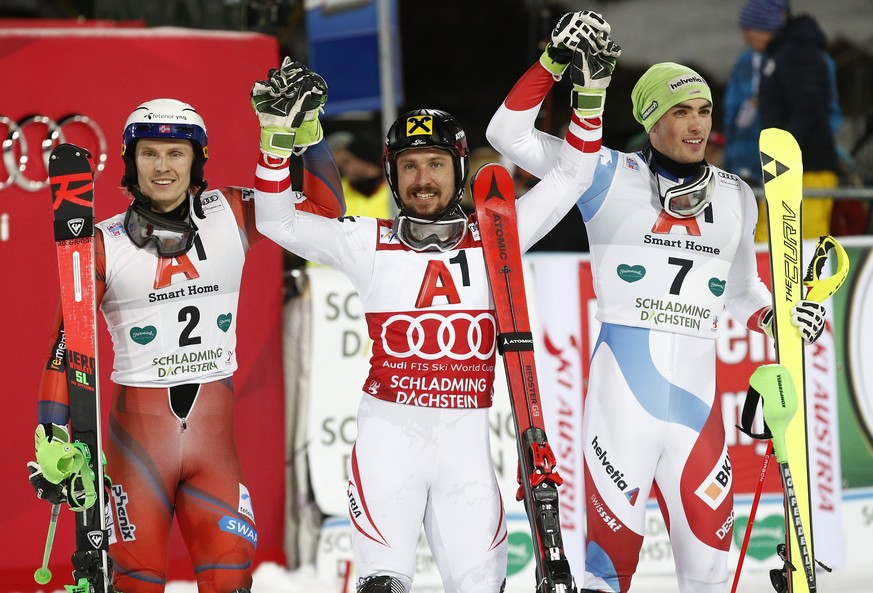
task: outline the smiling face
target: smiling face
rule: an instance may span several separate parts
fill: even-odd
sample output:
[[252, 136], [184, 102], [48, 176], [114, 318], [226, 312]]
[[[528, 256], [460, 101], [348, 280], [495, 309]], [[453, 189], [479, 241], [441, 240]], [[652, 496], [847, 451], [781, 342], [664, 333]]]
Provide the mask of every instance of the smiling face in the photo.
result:
[[193, 147], [190, 141], [173, 139], [155, 139], [143, 138], [137, 142], [135, 156], [138, 186], [143, 195], [151, 199], [151, 209], [158, 212], [167, 212], [174, 209], [186, 199], [191, 180], [191, 172], [195, 157]]
[[447, 208], [456, 195], [454, 164], [451, 154], [445, 150], [433, 148], [404, 149], [396, 158], [397, 180], [397, 190], [405, 209], [411, 214], [426, 218], [432, 218]]
[[651, 129], [649, 135], [652, 146], [660, 153], [679, 163], [686, 164], [698, 162], [704, 159], [706, 143], [712, 128], [712, 105], [708, 100], [700, 98], [687, 100], [674, 106], [661, 117]]

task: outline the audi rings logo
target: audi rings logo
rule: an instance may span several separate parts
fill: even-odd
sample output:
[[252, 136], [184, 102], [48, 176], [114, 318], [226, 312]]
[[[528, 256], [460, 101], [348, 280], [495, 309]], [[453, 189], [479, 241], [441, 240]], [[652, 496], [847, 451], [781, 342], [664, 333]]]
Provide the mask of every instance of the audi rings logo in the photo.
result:
[[[14, 184], [25, 191], [34, 192], [42, 190], [49, 185], [47, 170], [50, 153], [56, 145], [68, 141], [64, 131], [69, 132], [73, 126], [79, 126], [85, 129], [96, 142], [97, 150], [90, 149], [95, 159], [95, 176], [104, 169], [108, 155], [105, 135], [95, 120], [87, 116], [79, 114], [70, 114], [55, 120], [45, 115], [37, 114], [28, 115], [16, 121], [0, 113], [0, 130], [7, 129], [2, 145], [2, 163], [4, 171], [0, 172], [0, 191]], [[38, 147], [27, 139], [41, 138], [41, 143]], [[34, 159], [41, 159], [43, 167], [34, 166]]]
[[492, 313], [486, 312], [474, 315], [459, 312], [450, 314], [427, 313], [417, 316], [398, 314], [390, 316], [383, 324], [381, 335], [383, 347], [386, 353], [396, 358], [407, 358], [415, 356], [424, 360], [437, 360], [445, 358], [456, 360], [467, 360], [473, 358], [488, 360], [492, 357], [495, 349], [496, 323]]

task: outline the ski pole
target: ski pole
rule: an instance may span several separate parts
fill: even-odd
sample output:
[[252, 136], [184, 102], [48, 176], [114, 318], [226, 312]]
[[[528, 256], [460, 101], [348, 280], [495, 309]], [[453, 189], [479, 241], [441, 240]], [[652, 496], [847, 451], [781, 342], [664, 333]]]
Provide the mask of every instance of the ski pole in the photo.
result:
[[48, 564], [51, 552], [53, 541], [61, 506], [60, 504], [53, 504], [47, 537], [44, 552], [43, 559], [41, 567], [36, 570], [34, 574], [34, 579], [36, 583], [43, 585], [47, 584], [51, 580], [52, 574], [48, 568]]
[[[785, 439], [788, 426], [797, 411], [798, 404], [795, 386], [791, 375], [784, 366], [777, 364], [760, 366], [749, 379], [763, 396], [763, 410], [764, 418], [771, 430], [773, 448], [780, 470], [785, 500], [790, 519], [787, 523], [792, 523], [800, 557], [807, 583], [811, 592], [816, 590], [815, 574], [811, 549], [807, 541], [789, 465]], [[770, 383], [765, 387], [764, 382]]]
[[731, 593], [736, 593], [742, 569], [756, 515], [758, 506], [762, 493], [766, 475], [769, 467], [770, 458], [773, 453], [773, 447], [771, 442], [765, 455], [756, 491], [750, 511], [750, 515], [747, 523], [743, 541], [741, 548], [732, 586]]

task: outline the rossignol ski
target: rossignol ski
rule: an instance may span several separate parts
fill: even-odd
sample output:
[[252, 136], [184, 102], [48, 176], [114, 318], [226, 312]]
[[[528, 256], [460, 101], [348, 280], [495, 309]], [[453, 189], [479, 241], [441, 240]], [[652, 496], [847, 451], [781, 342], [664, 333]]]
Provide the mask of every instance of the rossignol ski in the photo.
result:
[[563, 481], [557, 471], [555, 457], [547, 440], [537, 379], [516, 220], [514, 182], [506, 169], [496, 164], [487, 164], [477, 172], [471, 184], [483, 247], [487, 272], [495, 305], [497, 321], [497, 348], [503, 357], [517, 438], [519, 461], [519, 483], [518, 500], [523, 500], [530, 523], [534, 546], [538, 593], [568, 593], [576, 591], [574, 579], [564, 552], [559, 519], [558, 487]]
[[82, 451], [87, 464], [68, 486], [70, 503], [76, 513], [76, 547], [72, 559], [74, 584], [64, 586], [69, 593], [112, 593], [112, 569], [108, 554], [108, 539], [102, 446], [96, 328], [96, 305], [94, 259], [94, 192], [92, 158], [88, 151], [71, 144], [60, 144], [52, 152], [48, 163], [60, 284], [67, 379], [69, 395], [71, 443]]

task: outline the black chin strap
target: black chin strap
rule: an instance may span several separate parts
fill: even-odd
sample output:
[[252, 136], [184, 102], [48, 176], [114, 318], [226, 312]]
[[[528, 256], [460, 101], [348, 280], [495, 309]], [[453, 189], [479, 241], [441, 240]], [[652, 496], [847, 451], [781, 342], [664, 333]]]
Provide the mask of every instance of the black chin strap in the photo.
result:
[[[207, 180], [203, 180], [202, 186], [193, 186], [189, 187], [189, 194], [193, 203], [193, 211], [196, 217], [201, 220], [205, 219], [205, 215], [200, 197], [208, 185]], [[134, 201], [140, 204], [146, 209], [150, 209], [151, 205], [151, 199], [144, 195], [141, 191], [138, 186], [132, 185], [130, 186], [125, 186], [129, 193], [134, 197]], [[188, 202], [186, 199], [181, 206], [173, 211], [172, 217], [181, 220], [188, 216], [188, 211], [187, 206]], [[179, 216], [173, 216], [176, 212]]]
[[205, 215], [200, 197], [207, 187], [208, 185], [207, 180], [204, 179], [202, 185], [196, 188], [193, 197], [192, 197], [194, 214], [201, 220], [205, 218]]
[[671, 174], [677, 178], [683, 179], [697, 176], [700, 172], [701, 167], [708, 165], [705, 160], [693, 163], [680, 163], [659, 152], [649, 142], [643, 150], [643, 154], [648, 164], [656, 175], [658, 170], [663, 170]]

